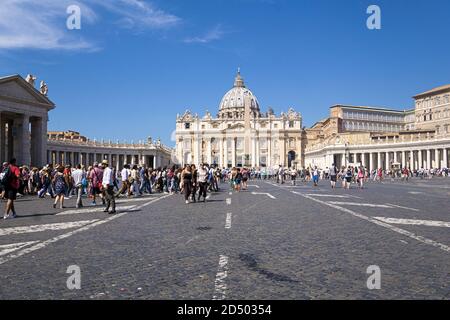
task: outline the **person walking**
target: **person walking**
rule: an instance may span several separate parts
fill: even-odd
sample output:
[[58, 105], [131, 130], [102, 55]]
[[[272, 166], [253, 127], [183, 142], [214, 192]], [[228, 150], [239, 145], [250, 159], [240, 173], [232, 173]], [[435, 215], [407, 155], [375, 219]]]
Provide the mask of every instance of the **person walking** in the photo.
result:
[[83, 191], [84, 185], [83, 187], [83, 182], [86, 181], [86, 174], [83, 172], [81, 164], [78, 164], [75, 169], [72, 173], [73, 184], [76, 191], [77, 198], [76, 203], [76, 208], [84, 207], [83, 206], [82, 200], [81, 198]]
[[336, 188], [337, 176], [338, 172], [336, 167], [334, 163], [333, 163], [330, 169], [329, 168], [330, 181], [332, 189], [334, 189]]
[[189, 204], [189, 198], [191, 194], [192, 190], [192, 183], [193, 177], [191, 167], [188, 165], [187, 164], [181, 175], [182, 185], [185, 197], [185, 203], [188, 204]]
[[[106, 207], [104, 210], [105, 213], [113, 214], [116, 213], [115, 197], [114, 190], [114, 182], [115, 176], [114, 178], [113, 170], [110, 168], [107, 160], [103, 160], [101, 164], [103, 170], [102, 185], [104, 192], [106, 203]], [[109, 211], [110, 207], [113, 210]]]
[[126, 163], [123, 167], [123, 168], [121, 171], [121, 187], [117, 193], [115, 195], [116, 198], [119, 198], [122, 194], [126, 192], [128, 197], [130, 194], [130, 180], [129, 182], [130, 176], [130, 169], [129, 171], [130, 166], [127, 164]]
[[16, 218], [17, 216], [14, 204], [20, 184], [20, 171], [16, 164], [16, 158], [12, 158], [6, 168], [2, 171], [1, 182], [4, 187], [4, 197], [8, 200], [5, 207], [5, 211], [3, 219]]
[[319, 178], [319, 171], [317, 167], [318, 166], [315, 166], [313, 172], [313, 180], [314, 186], [318, 186]]
[[201, 199], [201, 196], [203, 196], [203, 202], [206, 202], [207, 192], [207, 187], [208, 183], [207, 182], [208, 176], [208, 172], [207, 168], [205, 164], [203, 164], [199, 167], [198, 172], [198, 182], [199, 190], [198, 201], [202, 200]]
[[67, 189], [64, 172], [64, 168], [61, 164], [56, 167], [57, 173], [54, 175], [53, 182], [54, 185], [56, 198], [53, 204], [53, 208], [57, 208], [56, 207], [59, 201], [60, 203], [60, 209], [64, 209], [64, 200], [66, 193], [66, 189]]
[[93, 167], [91, 171], [90, 172], [90, 176], [89, 176], [91, 183], [91, 193], [93, 198], [92, 205], [96, 205], [96, 197], [98, 194], [101, 199], [103, 204], [105, 204], [105, 200], [102, 193], [102, 189], [103, 169], [99, 167], [97, 162], [95, 162]]

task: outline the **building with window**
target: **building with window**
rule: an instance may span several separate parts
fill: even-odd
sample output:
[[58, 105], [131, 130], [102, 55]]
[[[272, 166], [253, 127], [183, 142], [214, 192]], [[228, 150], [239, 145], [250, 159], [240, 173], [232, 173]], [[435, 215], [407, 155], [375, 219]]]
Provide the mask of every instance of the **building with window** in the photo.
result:
[[401, 111], [393, 109], [370, 107], [337, 105], [330, 108], [330, 117], [318, 122], [310, 128], [305, 130], [305, 166], [330, 167], [333, 162], [338, 166], [353, 165], [362, 165], [372, 170], [378, 168], [388, 169], [395, 165], [413, 169], [449, 168], [450, 136], [449, 128], [450, 122], [450, 85], [433, 89], [415, 96], [415, 108]]
[[204, 163], [215, 164], [221, 167], [273, 167], [281, 165], [285, 166], [302, 167], [302, 156], [302, 116], [291, 108], [285, 113], [281, 113], [278, 117], [270, 107], [265, 113], [261, 111], [259, 102], [255, 95], [245, 86], [244, 82], [238, 70], [233, 86], [223, 97], [220, 102], [218, 114], [215, 118], [208, 112], [202, 117], [192, 113], [188, 110], [182, 115], [177, 115], [176, 124], [176, 157], [179, 164], [197, 164]]

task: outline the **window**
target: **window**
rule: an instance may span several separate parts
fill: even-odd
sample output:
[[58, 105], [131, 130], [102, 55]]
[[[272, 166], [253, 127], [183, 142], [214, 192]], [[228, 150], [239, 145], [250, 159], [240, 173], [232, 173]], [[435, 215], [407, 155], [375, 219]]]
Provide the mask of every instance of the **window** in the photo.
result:
[[289, 128], [294, 128], [294, 121], [289, 121]]
[[185, 129], [190, 129], [190, 123], [185, 123]]
[[205, 129], [205, 125], [202, 125], [202, 129]]

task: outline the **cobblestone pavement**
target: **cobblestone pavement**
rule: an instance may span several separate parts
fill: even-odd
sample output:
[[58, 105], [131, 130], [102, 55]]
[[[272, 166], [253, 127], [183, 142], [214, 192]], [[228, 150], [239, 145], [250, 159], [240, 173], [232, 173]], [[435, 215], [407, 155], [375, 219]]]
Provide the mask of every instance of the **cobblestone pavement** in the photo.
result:
[[[75, 210], [73, 199], [67, 201], [67, 207], [64, 211], [52, 208], [50, 199], [22, 198], [16, 204], [19, 218], [0, 222], [0, 299], [381, 299], [450, 299], [450, 179], [435, 179], [431, 180], [413, 180], [406, 183], [399, 182], [369, 183], [365, 189], [332, 190], [325, 180], [316, 189], [309, 183], [278, 185], [271, 181], [251, 181], [248, 191], [230, 193], [226, 184], [222, 184], [220, 192], [211, 194], [207, 202], [186, 205], [180, 195], [157, 194], [138, 198], [120, 198], [117, 215], [107, 215], [101, 206], [88, 206]], [[75, 264], [81, 269], [81, 289], [68, 290], [66, 268]], [[381, 289], [372, 291], [367, 288], [367, 268], [372, 265], [379, 266], [381, 273]]]

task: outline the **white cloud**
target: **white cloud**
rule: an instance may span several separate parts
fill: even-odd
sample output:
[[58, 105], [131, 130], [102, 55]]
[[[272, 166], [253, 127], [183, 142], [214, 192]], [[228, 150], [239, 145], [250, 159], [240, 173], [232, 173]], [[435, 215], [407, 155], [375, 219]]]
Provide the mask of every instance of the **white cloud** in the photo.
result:
[[140, 29], [149, 28], [165, 28], [173, 26], [179, 23], [181, 19], [174, 15], [165, 12], [157, 8], [149, 2], [141, 0], [93, 0], [97, 5], [102, 6], [119, 17], [118, 21], [120, 26], [122, 21], [123, 23], [122, 27], [127, 28], [136, 28]]
[[96, 50], [97, 46], [95, 42], [86, 37], [82, 31], [71, 31], [66, 29], [66, 20], [68, 16], [66, 10], [69, 5], [75, 4], [81, 6], [82, 20], [82, 30], [84, 24], [91, 24], [99, 21], [99, 16], [94, 10], [95, 6], [104, 8], [110, 14], [115, 15], [117, 20], [125, 23], [118, 25], [127, 28], [133, 28], [146, 29], [163, 28], [176, 25], [181, 19], [158, 9], [148, 2], [141, 0], [1, 0], [0, 19], [0, 49], [45, 49], [49, 50], [56, 49], [64, 49], [68, 50], [79, 49]]
[[187, 38], [183, 41], [186, 43], [209, 43], [209, 42], [221, 39], [225, 33], [223, 30], [222, 26], [219, 24], [214, 27], [214, 28], [210, 30], [205, 34], [204, 35], [190, 38]]

